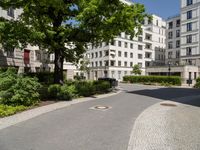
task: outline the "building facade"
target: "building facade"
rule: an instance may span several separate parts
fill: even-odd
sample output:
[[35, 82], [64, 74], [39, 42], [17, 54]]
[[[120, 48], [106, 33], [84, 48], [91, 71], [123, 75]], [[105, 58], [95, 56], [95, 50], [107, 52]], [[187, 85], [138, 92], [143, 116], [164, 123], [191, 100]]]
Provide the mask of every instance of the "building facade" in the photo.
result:
[[181, 24], [180, 15], [179, 15], [172, 17], [168, 18], [167, 22], [166, 37], [166, 51], [165, 55], [166, 59], [165, 62], [166, 66], [168, 64], [174, 65], [176, 66], [180, 64], [180, 54], [181, 38]]
[[181, 63], [184, 64], [199, 66], [200, 66], [200, 41], [199, 43], [200, 35], [200, 0], [181, 0]]
[[130, 36], [122, 33], [111, 42], [109, 43], [102, 43], [98, 46], [94, 47], [92, 46], [88, 49], [87, 54], [90, 60], [90, 78], [95, 80], [101, 77], [108, 77], [115, 78], [120, 81], [123, 80], [123, 76], [132, 74], [132, 67], [135, 65], [139, 65], [142, 71], [142, 75], [145, 75], [145, 68], [153, 64], [161, 64], [165, 62], [165, 38], [166, 22], [161, 18], [153, 14], [153, 18], [152, 22], [146, 19], [142, 28], [143, 30], [142, 34], [130, 40]]
[[[35, 72], [50, 71], [54, 71], [54, 56], [53, 54], [49, 54], [44, 50], [40, 50], [38, 46], [33, 46], [29, 45], [24, 49], [23, 50], [19, 49], [11, 49], [7, 50], [3, 49], [1, 45], [0, 46], [0, 67], [14, 67], [18, 68], [18, 72], [20, 73], [27, 72]], [[11, 19], [15, 19], [15, 21], [22, 12], [22, 10], [9, 8], [8, 10], [3, 10], [0, 6], [0, 17], [3, 17], [9, 20]], [[74, 73], [74, 69], [75, 71], [76, 67], [70, 63], [66, 62], [64, 62], [64, 72], [69, 79], [73, 79]]]

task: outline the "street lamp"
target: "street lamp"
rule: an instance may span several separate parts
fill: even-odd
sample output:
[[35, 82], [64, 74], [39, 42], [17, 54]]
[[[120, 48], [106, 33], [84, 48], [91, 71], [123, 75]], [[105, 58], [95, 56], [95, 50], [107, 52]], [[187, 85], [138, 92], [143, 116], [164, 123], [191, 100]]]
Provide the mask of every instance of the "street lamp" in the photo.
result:
[[168, 66], [168, 76], [170, 76], [171, 68], [171, 63], [169, 61]]

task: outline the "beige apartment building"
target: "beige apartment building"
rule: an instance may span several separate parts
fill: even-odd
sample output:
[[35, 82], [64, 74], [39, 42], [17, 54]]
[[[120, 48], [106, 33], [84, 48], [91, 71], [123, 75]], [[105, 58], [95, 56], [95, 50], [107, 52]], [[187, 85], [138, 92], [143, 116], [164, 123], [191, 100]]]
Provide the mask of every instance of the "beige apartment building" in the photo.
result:
[[[49, 54], [44, 50], [40, 50], [39, 47], [35, 46], [31, 46], [29, 45], [24, 49], [23, 50], [19, 49], [14, 49], [6, 51], [0, 46], [0, 67], [14, 67], [18, 68], [18, 72], [20, 73], [27, 72], [34, 72], [51, 71], [51, 73], [54, 69], [54, 56], [53, 54]], [[0, 6], [0, 17], [3, 17], [7, 19], [17, 19], [20, 14], [21, 14], [22, 10], [18, 9], [15, 10], [11, 8], [7, 10], [3, 10]], [[73, 64], [66, 62], [64, 62], [64, 72], [66, 75], [68, 79], [73, 79], [74, 75], [74, 71], [76, 68]]]

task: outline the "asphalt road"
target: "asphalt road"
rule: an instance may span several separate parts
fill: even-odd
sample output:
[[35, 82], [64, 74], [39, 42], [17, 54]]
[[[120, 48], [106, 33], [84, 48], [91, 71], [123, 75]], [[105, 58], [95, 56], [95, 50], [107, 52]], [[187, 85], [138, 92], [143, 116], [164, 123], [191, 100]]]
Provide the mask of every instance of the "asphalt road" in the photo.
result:
[[[180, 101], [180, 97], [199, 95], [200, 91], [199, 90], [175, 88], [163, 88], [138, 85], [121, 85], [123, 92], [117, 95], [110, 97], [87, 102], [81, 103], [55, 111], [48, 113], [24, 122], [18, 124], [2, 130], [0, 130], [0, 150], [127, 150], [130, 135], [134, 122], [140, 113], [153, 104], [166, 100], [172, 100], [176, 101], [176, 99]], [[112, 107], [104, 111], [100, 110], [94, 110], [90, 108], [99, 105]], [[199, 106], [199, 104], [193, 103], [189, 105]]]

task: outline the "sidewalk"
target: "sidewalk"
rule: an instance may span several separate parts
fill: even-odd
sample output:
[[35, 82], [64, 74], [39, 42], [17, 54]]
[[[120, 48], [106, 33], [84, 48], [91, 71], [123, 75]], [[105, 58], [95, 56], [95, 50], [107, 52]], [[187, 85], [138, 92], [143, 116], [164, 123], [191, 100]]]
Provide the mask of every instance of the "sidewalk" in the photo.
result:
[[22, 112], [18, 114], [15, 114], [15, 115], [3, 118], [0, 118], [0, 130], [16, 124], [33, 118], [46, 113], [70, 106], [76, 104], [93, 100], [97, 100], [103, 98], [113, 96], [120, 93], [122, 91], [118, 91], [107, 94], [101, 95], [100, 95], [92, 97], [81, 98], [70, 101], [64, 101], [49, 105], [44, 106]]
[[[192, 105], [186, 105], [186, 104], [169, 101], [165, 101], [154, 105], [145, 110], [137, 119], [134, 126], [132, 131], [130, 140], [128, 150], [200, 150], [200, 108]], [[200, 96], [195, 99], [200, 101]], [[188, 99], [185, 96], [184, 100]]]

